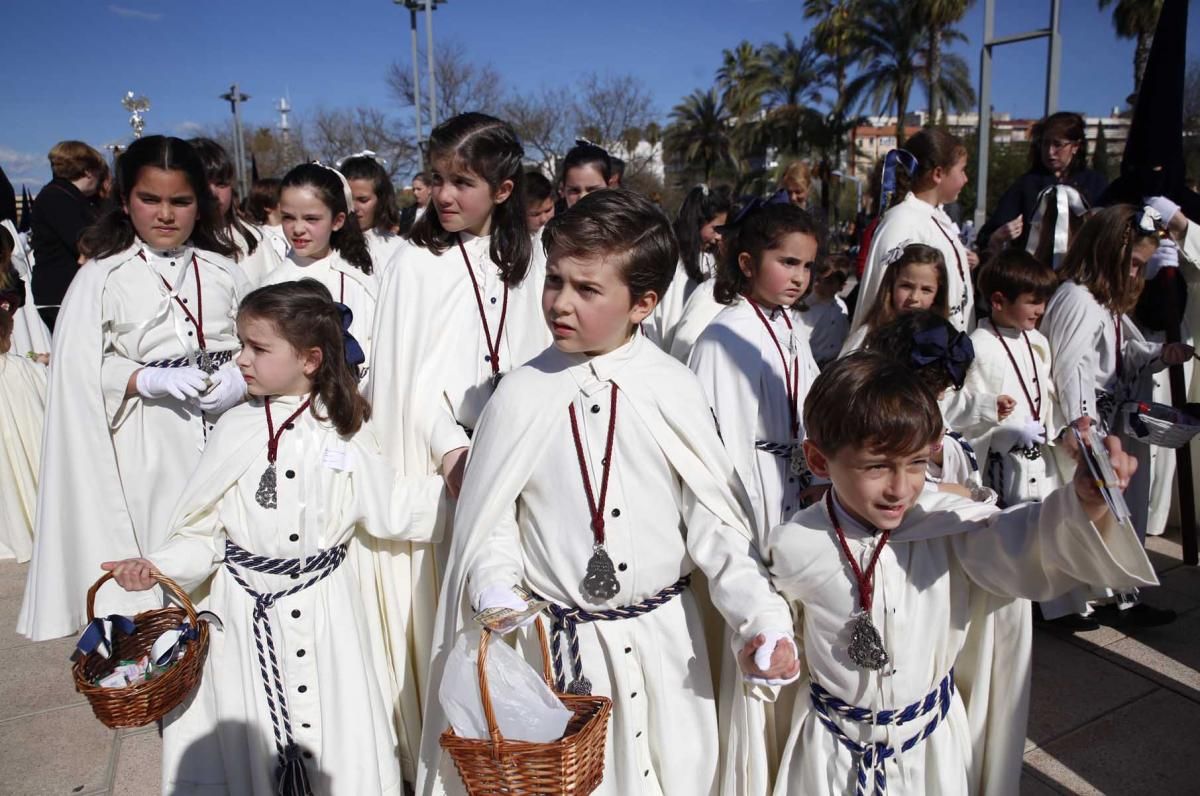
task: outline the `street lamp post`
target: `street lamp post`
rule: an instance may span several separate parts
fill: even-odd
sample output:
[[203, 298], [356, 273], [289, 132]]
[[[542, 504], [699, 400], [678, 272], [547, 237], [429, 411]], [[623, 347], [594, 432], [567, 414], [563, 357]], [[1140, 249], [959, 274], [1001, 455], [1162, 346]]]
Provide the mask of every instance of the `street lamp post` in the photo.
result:
[[413, 100], [415, 111], [416, 137], [418, 152], [418, 160], [422, 169], [424, 168], [424, 153], [422, 147], [422, 120], [418, 46], [417, 16], [419, 11], [424, 10], [426, 25], [426, 38], [430, 130], [437, 125], [437, 92], [433, 38], [432, 13], [438, 5], [446, 2], [446, 0], [392, 0], [395, 4], [404, 6], [410, 13], [410, 31], [413, 71]]
[[128, 91], [122, 99], [122, 106], [131, 114], [129, 121], [135, 139], [140, 138], [143, 134], [145, 123], [142, 115], [150, 110], [151, 104], [147, 97], [140, 95], [135, 95], [133, 91]]
[[238, 105], [247, 101], [250, 97], [238, 90], [237, 84], [233, 84], [228, 92], [219, 97], [230, 103], [235, 129], [234, 133], [235, 163], [236, 178], [238, 183], [239, 197], [244, 197], [248, 195], [248, 187], [246, 183], [245, 148]]

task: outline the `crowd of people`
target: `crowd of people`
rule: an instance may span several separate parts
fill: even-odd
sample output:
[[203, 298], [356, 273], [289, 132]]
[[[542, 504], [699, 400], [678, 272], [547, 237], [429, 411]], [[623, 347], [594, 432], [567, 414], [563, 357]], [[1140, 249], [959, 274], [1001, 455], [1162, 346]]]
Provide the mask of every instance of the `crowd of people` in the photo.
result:
[[[154, 576], [171, 577], [219, 618], [197, 691], [163, 721], [163, 793], [443, 793], [463, 787], [438, 738], [449, 724], [440, 697], [450, 650], [489, 610], [529, 613], [507, 639], [540, 669], [530, 601], [548, 601], [555, 690], [612, 698], [600, 794], [1017, 793], [1024, 745], [1034, 615], [1066, 629], [1163, 624], [1174, 615], [1141, 599], [1138, 589], [1158, 583], [1142, 544], [1166, 522], [1153, 503], [1175, 476], [1128, 418], [1128, 407], [1154, 399], [1154, 374], [1194, 359], [1190, 344], [1166, 341], [1135, 312], [1146, 279], [1170, 267], [1199, 282], [1200, 230], [1163, 195], [1100, 207], [1103, 179], [1081, 167], [1086, 144], [1078, 115], [1057, 113], [1037, 125], [1031, 171], [1007, 192], [971, 247], [946, 212], [968, 180], [967, 149], [949, 132], [925, 128], [882, 164], [881, 212], [862, 242], [863, 270], [830, 248], [805, 165], [786, 168], [772, 196], [736, 196], [720, 185], [695, 185], [671, 221], [654, 201], [620, 186], [622, 165], [599, 145], [579, 141], [552, 177], [526, 167], [522, 144], [505, 120], [467, 112], [433, 129], [413, 205], [400, 209], [389, 175], [369, 154], [299, 166], [236, 197], [231, 159], [214, 140], [149, 136], [133, 141], [112, 168], [87, 144], [63, 141], [49, 153], [55, 179], [38, 194], [28, 241], [7, 221], [0, 233], [0, 497], [1, 546], [30, 567], [17, 631], [34, 640], [73, 635], [87, 622], [86, 593], [104, 570], [115, 576], [96, 596], [97, 617], [161, 607]], [[1116, 475], [1106, 490], [1079, 461], [1090, 443], [1102, 446]], [[1123, 487], [1133, 521], [1119, 522], [1109, 503]]]

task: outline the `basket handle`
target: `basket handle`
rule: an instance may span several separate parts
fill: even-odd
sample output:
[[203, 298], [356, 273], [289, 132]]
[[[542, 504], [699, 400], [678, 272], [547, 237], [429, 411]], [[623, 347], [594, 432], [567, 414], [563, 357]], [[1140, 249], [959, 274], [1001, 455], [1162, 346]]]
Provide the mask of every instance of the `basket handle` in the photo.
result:
[[[184, 609], [190, 624], [194, 627], [198, 627], [198, 617], [194, 606], [188, 595], [176, 582], [155, 570], [151, 570], [151, 576], [163, 589], [170, 596]], [[103, 574], [90, 588], [87, 594], [87, 615], [89, 623], [95, 619], [94, 605], [97, 592], [103, 585], [114, 577], [111, 571]]]
[[[500, 754], [500, 745], [504, 739], [499, 729], [491, 699], [486, 670], [487, 650], [494, 632], [486, 628], [482, 634], [478, 654], [478, 681], [482, 704], [492, 744], [492, 757], [499, 760]], [[548, 636], [540, 615], [535, 621], [543, 658], [543, 677], [549, 687], [553, 688], [553, 677]]]

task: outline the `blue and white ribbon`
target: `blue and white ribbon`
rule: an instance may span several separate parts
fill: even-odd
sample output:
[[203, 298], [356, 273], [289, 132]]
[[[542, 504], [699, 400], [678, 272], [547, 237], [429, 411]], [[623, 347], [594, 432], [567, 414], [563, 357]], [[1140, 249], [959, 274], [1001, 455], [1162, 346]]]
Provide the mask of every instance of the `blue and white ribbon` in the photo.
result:
[[135, 630], [135, 625], [131, 617], [113, 614], [106, 617], [97, 617], [90, 621], [77, 642], [76, 653], [80, 656], [85, 656], [94, 652], [106, 659], [111, 657], [113, 645], [113, 629], [125, 636], [131, 635]]

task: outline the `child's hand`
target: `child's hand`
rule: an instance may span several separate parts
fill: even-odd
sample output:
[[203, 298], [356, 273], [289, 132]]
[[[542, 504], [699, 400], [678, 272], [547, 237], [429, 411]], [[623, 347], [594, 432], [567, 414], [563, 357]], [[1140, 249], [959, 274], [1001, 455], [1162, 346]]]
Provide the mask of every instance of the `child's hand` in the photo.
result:
[[101, 569], [112, 572], [115, 580], [127, 591], [141, 591], [148, 590], [157, 584], [151, 574], [158, 571], [149, 560], [142, 558], [131, 558], [126, 560], [105, 562], [101, 564]]
[[997, 414], [999, 419], [1004, 419], [1010, 415], [1014, 410], [1016, 406], [1016, 402], [1014, 398], [1005, 394], [997, 395]]
[[452, 497], [457, 498], [460, 492], [464, 476], [467, 457], [469, 447], [460, 447], [445, 454], [442, 461], [443, 478]]
[[968, 266], [972, 271], [978, 267], [980, 260], [978, 253], [971, 249], [966, 250]]
[[[1073, 450], [1077, 463], [1073, 484], [1077, 495], [1085, 511], [1094, 523], [1102, 520], [1108, 511], [1106, 502], [1088, 468], [1081, 460], [1077, 450]], [[1136, 459], [1123, 451], [1120, 441], [1116, 436], [1109, 436], [1104, 438], [1103, 442], [1118, 480], [1117, 486], [1123, 491], [1138, 467]]]
[[1164, 364], [1168, 366], [1174, 366], [1183, 364], [1190, 360], [1196, 351], [1192, 346], [1181, 343], [1168, 343], [1163, 345], [1161, 352], [1160, 357]]
[[[791, 682], [799, 675], [800, 665], [795, 644], [791, 638], [770, 631], [757, 634], [738, 654], [739, 664], [745, 677], [754, 681], [761, 681], [769, 685], [781, 685]], [[772, 650], [768, 658], [766, 653], [768, 648]], [[773, 642], [773, 647], [767, 647], [769, 642]]]

